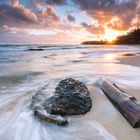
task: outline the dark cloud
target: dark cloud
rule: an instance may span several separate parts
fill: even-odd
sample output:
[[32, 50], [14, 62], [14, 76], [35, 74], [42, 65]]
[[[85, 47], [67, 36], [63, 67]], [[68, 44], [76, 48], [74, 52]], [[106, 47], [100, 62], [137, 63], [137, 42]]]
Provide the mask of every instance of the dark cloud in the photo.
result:
[[104, 28], [101, 26], [95, 27], [95, 25], [88, 24], [84, 22], [80, 24], [88, 31], [93, 34], [103, 34], [104, 32]]
[[61, 5], [66, 3], [66, 0], [46, 0], [47, 5], [48, 4], [52, 4]]
[[107, 8], [110, 7], [115, 4], [115, 0], [73, 0], [75, 3], [79, 5], [81, 9], [86, 11], [95, 10], [102, 10]]
[[93, 10], [95, 12], [103, 11], [109, 13], [113, 12], [112, 14], [116, 13], [119, 14], [118, 12], [126, 12], [123, 10], [130, 10], [130, 9], [132, 10], [133, 9], [134, 11], [137, 6], [139, 2], [139, 0], [73, 0], [75, 3], [79, 5], [81, 10], [85, 10], [86, 11], [90, 14], [90, 11], [92, 14]]
[[73, 15], [69, 14], [67, 16], [67, 20], [71, 22], [75, 22], [75, 17]]
[[37, 22], [37, 18], [35, 14], [30, 12], [29, 10], [24, 8], [25, 7], [19, 6], [21, 7], [5, 4], [1, 5], [0, 6], [0, 24], [4, 24], [4, 23], [17, 25], [18, 24], [27, 24], [25, 23], [31, 24], [35, 24]]
[[37, 28], [41, 28], [53, 26], [59, 21], [59, 17], [58, 17], [56, 12], [54, 8], [52, 6], [48, 5], [41, 11], [31, 12], [31, 10], [24, 7], [23, 5], [19, 4], [19, 1], [17, 0], [12, 0], [12, 3], [10, 4], [4, 4], [0, 5], [0, 26], [3, 27], [1, 26], [5, 25], [13, 27], [24, 27]]
[[66, 0], [31, 0], [31, 3], [36, 4], [36, 3], [40, 4], [44, 5], [43, 4], [56, 5], [61, 5], [66, 4]]
[[[138, 6], [140, 3], [140, 1], [138, 0], [72, 0], [79, 6], [81, 10], [86, 12], [89, 16], [98, 21], [98, 25], [99, 24], [103, 26], [107, 25], [109, 27], [115, 29], [122, 30], [126, 30], [130, 28], [132, 24], [133, 19], [138, 15], [138, 10], [139, 10]], [[118, 20], [118, 24], [117, 22], [112, 22], [112, 20], [115, 16], [115, 19], [117, 16]]]

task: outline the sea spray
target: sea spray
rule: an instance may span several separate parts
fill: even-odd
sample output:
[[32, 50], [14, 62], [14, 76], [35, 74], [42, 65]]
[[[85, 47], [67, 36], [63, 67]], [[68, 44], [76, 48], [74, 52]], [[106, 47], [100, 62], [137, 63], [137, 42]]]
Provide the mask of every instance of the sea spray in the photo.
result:
[[[0, 122], [1, 124], [0, 139], [7, 140], [41, 140], [45, 139], [50, 140], [116, 140], [113, 136], [104, 129], [99, 123], [92, 121], [84, 121], [79, 119], [79, 121], [77, 120], [71, 119], [69, 125], [65, 127], [62, 127], [51, 124], [44, 124], [37, 121], [33, 116], [32, 112], [30, 110], [26, 110], [18, 114], [10, 116], [4, 116], [6, 117], [2, 119], [2, 117], [1, 116]], [[3, 126], [2, 124], [3, 122]]]

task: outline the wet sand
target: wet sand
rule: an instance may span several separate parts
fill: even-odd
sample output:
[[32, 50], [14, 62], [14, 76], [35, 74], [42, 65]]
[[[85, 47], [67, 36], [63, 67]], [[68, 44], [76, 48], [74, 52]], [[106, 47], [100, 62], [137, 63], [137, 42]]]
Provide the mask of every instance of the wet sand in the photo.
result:
[[[140, 138], [140, 128], [135, 128], [135, 129], [130, 126], [130, 125], [125, 119], [112, 104], [108, 99], [102, 92], [98, 87], [89, 87], [91, 98], [92, 96], [93, 104], [92, 112], [91, 110], [90, 113], [88, 113], [86, 117], [91, 120], [99, 122], [104, 128], [116, 138], [116, 140], [139, 140]], [[122, 89], [127, 93], [130, 95], [135, 96], [140, 102], [140, 88], [139, 90], [131, 89], [133, 88], [128, 89], [128, 87], [123, 87]]]
[[[90, 111], [91, 117], [92, 119], [98, 122], [102, 125], [103, 125], [106, 130], [110, 133], [118, 140], [139, 140], [140, 138], [140, 128], [132, 128], [128, 122], [112, 104], [100, 89], [96, 87], [89, 87], [90, 92], [93, 100], [93, 108], [91, 112]], [[128, 65], [139, 67], [140, 67], [140, 55], [138, 54], [134, 54], [128, 55], [130, 54], [125, 54], [125, 57], [121, 57], [117, 60], [121, 61], [117, 63]], [[120, 88], [128, 94], [134, 97], [140, 102], [140, 87], [139, 89], [131, 88], [133, 87], [128, 87], [121, 85], [119, 85]]]
[[130, 56], [122, 58], [119, 59], [120, 62], [119, 63], [127, 65], [130, 65], [140, 67], [140, 55], [135, 55], [137, 56]]
[[[57, 47], [51, 46], [42, 48], [46, 51], [40, 51], [32, 52], [24, 50], [32, 47], [28, 45], [25, 47], [20, 46], [14, 47], [15, 46], [7, 47], [0, 47], [1, 54], [0, 61], [1, 78], [0, 83], [0, 106], [1, 110], [0, 121], [1, 128], [0, 135], [0, 140], [39, 140], [43, 139], [52, 140], [119, 140], [140, 140], [140, 129], [133, 129], [120, 113], [116, 109], [103, 93], [95, 86], [92, 85], [98, 78], [105, 77], [113, 79], [125, 91], [128, 91], [129, 94], [133, 94], [140, 102], [140, 89], [139, 85], [140, 81], [140, 72], [139, 74], [140, 67], [133, 67], [125, 65], [121, 62], [122, 65], [116, 64], [120, 58], [120, 61], [129, 60], [133, 57], [137, 57], [138, 54], [133, 55], [134, 53], [139, 51], [140, 47], [120, 46], [94, 46], [89, 47], [73, 46], [68, 47], [62, 45]], [[68, 117], [69, 121], [69, 124], [66, 128], [51, 124], [46, 125], [35, 119], [29, 107], [31, 103], [33, 95], [42, 87], [47, 84], [48, 86], [47, 92], [51, 93], [55, 86], [58, 80], [67, 77], [72, 77], [84, 82], [89, 85], [93, 86], [89, 88], [93, 103], [93, 106], [91, 111], [84, 115], [77, 115]], [[117, 139], [112, 138], [96, 122], [98, 122], [110, 133]], [[33, 49], [38, 47], [38, 45], [33, 45]], [[136, 65], [136, 63], [132, 63], [132, 65]], [[126, 85], [120, 85], [120, 83], [124, 84]], [[117, 58], [117, 61], [113, 60]], [[131, 60], [129, 64], [131, 66]], [[130, 83], [132, 86], [128, 86]], [[133, 85], [136, 85], [137, 89]], [[139, 62], [137, 58], [137, 63]]]

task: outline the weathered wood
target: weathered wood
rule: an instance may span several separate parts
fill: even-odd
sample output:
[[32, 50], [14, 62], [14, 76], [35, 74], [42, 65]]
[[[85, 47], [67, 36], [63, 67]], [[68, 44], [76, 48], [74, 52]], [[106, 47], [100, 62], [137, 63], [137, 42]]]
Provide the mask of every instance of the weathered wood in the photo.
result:
[[66, 118], [59, 115], [53, 115], [47, 112], [46, 111], [43, 106], [39, 105], [36, 104], [33, 109], [34, 109], [34, 113], [36, 117], [37, 115], [39, 119], [52, 123], [54, 123], [58, 125], [67, 125], [68, 124], [68, 120]]
[[99, 85], [101, 89], [109, 99], [112, 103], [119, 111], [124, 117], [131, 125], [134, 128], [140, 127], [140, 103], [137, 103], [139, 102], [135, 99], [136, 98], [128, 95], [117, 86], [115, 84], [108, 81], [104, 79], [100, 79], [99, 84]]

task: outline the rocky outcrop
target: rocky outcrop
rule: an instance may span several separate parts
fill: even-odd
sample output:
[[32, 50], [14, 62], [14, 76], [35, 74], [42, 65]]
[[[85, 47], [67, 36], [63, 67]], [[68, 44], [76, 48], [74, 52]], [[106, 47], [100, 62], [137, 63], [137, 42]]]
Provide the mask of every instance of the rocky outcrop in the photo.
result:
[[[32, 107], [37, 115], [40, 117], [46, 118], [46, 122], [47, 121], [55, 123], [62, 125], [67, 124], [67, 120], [64, 118], [62, 119], [61, 117], [66, 115], [78, 115], [83, 114], [87, 112], [91, 109], [92, 105], [91, 99], [89, 95], [89, 92], [87, 88], [82, 82], [75, 80], [71, 78], [69, 78], [59, 82], [59, 83], [55, 90], [54, 95], [48, 98], [46, 98], [46, 95], [47, 93], [38, 92], [33, 98]], [[57, 115], [62, 115], [60, 118], [60, 116]], [[40, 107], [37, 106], [39, 105]], [[45, 98], [42, 98], [43, 97]]]

